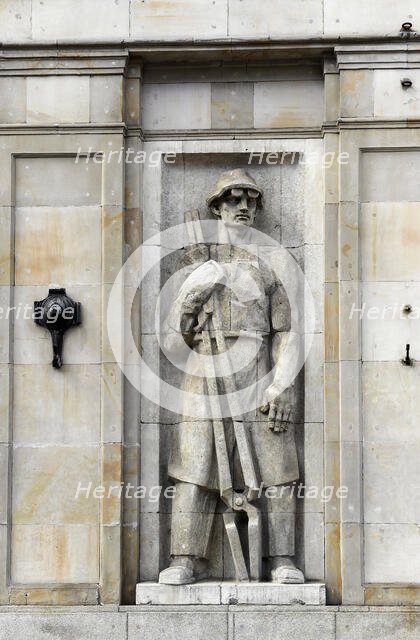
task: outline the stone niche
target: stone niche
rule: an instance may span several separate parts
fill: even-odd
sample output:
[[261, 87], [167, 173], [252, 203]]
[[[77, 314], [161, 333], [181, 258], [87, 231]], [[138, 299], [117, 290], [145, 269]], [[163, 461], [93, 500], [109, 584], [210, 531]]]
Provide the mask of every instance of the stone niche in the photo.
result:
[[[199, 209], [201, 219], [211, 219], [212, 215], [204, 201], [219, 175], [228, 169], [244, 168], [264, 191], [264, 208], [257, 215], [255, 227], [286, 247], [310, 280], [316, 309], [316, 333], [305, 368], [298, 376], [295, 392], [297, 405], [296, 436], [301, 481], [322, 487], [323, 459], [322, 410], [322, 285], [323, 279], [322, 256], [323, 229], [322, 220], [322, 168], [318, 164], [307, 167], [301, 160], [309, 153], [323, 153], [321, 140], [282, 140], [279, 145], [262, 141], [253, 142], [184, 143], [182, 154], [177, 143], [167, 143], [165, 151], [177, 153], [175, 163], [161, 163], [159, 175], [146, 167], [144, 177], [144, 210], [143, 233], [146, 238], [161, 230], [183, 223], [185, 210]], [[148, 487], [161, 483], [164, 488], [173, 483], [168, 480], [167, 466], [172, 430], [178, 415], [166, 409], [160, 409], [142, 397], [141, 446], [141, 484]], [[155, 305], [159, 289], [176, 270], [183, 248], [164, 258], [159, 269], [153, 268], [142, 284], [142, 334], [143, 356], [149, 366], [165, 380], [176, 386], [180, 386], [182, 375], [160, 352], [155, 331]], [[140, 520], [140, 579], [144, 582], [156, 582], [160, 571], [168, 564], [171, 520], [171, 501], [161, 496], [159, 500], [142, 501]], [[320, 582], [324, 580], [323, 549], [324, 523], [323, 506], [319, 499], [306, 499], [302, 497], [298, 502], [296, 518], [296, 560], [308, 580]], [[211, 536], [210, 558], [207, 569], [207, 579], [215, 581], [235, 580], [235, 573], [222, 516], [223, 507], [218, 506]], [[264, 151], [278, 151], [280, 162], [268, 165]], [[262, 163], [259, 157], [250, 158], [250, 149], [261, 151]], [[154, 143], [145, 143], [145, 151], [153, 152]], [[148, 597], [143, 589], [141, 597]], [[299, 296], [302, 307], [305, 301]]]

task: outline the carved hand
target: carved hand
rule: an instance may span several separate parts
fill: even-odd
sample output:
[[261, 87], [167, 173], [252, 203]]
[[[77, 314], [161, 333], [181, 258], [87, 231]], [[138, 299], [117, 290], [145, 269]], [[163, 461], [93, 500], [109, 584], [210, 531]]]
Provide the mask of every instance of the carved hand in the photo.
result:
[[225, 278], [223, 270], [217, 262], [210, 260], [203, 264], [193, 271], [184, 283], [181, 290], [181, 295], [183, 295], [183, 300], [182, 309], [184, 313], [191, 314], [198, 314], [203, 306], [207, 301], [215, 288], [223, 283]]
[[289, 402], [285, 402], [281, 397], [283, 390], [273, 383], [265, 391], [263, 397], [263, 404], [260, 409], [262, 413], [268, 414], [269, 422], [269, 428], [275, 432], [286, 432], [291, 421], [292, 423], [294, 410], [293, 405]]
[[183, 304], [182, 308], [184, 313], [192, 314], [197, 315], [200, 311], [202, 307], [208, 300], [215, 286], [211, 286], [203, 290], [196, 291], [192, 291], [186, 295]]

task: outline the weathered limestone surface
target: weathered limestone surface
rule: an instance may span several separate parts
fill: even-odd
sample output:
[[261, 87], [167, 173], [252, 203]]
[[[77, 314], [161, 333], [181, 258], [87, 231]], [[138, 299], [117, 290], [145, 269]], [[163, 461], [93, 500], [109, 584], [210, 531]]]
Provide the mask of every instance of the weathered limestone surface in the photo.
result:
[[[400, 364], [409, 342], [413, 359], [420, 360], [418, 319], [407, 316], [386, 318], [350, 316], [352, 306], [401, 307], [419, 300], [418, 222], [420, 197], [418, 36], [400, 37], [401, 24], [407, 20], [420, 30], [420, 9], [416, 0], [306, 0], [290, 2], [239, 0], [8, 0], [0, 1], [0, 308], [44, 298], [49, 283], [61, 283], [84, 305], [83, 325], [65, 336], [65, 364], [59, 377], [51, 370], [51, 339], [30, 321], [0, 317], [0, 602], [15, 604], [134, 603], [136, 582], [155, 580], [169, 553], [170, 506], [164, 501], [142, 501], [71, 499], [76, 483], [166, 485], [165, 470], [174, 416], [139, 397], [122, 378], [106, 335], [106, 306], [110, 289], [124, 258], [144, 239], [183, 219], [184, 209], [200, 207], [207, 182], [228, 166], [246, 166], [248, 152], [295, 152], [305, 161], [312, 152], [349, 152], [347, 164], [254, 163], [248, 170], [264, 185], [267, 216], [260, 229], [283, 243], [302, 265], [315, 297], [316, 335], [301, 379], [306, 389], [296, 440], [301, 471], [306, 484], [348, 486], [348, 500], [299, 499], [297, 518], [298, 560], [310, 580], [327, 582], [328, 601], [365, 604], [365, 609], [217, 605], [213, 608], [140, 606], [133, 610], [12, 609], [0, 612], [0, 637], [79, 638], [261, 637], [413, 640], [419, 636], [418, 608], [389, 609], [384, 605], [419, 605], [418, 420], [418, 368]], [[159, 286], [174, 265], [169, 261], [160, 273], [153, 273], [132, 313], [137, 343], [155, 370], [164, 369], [154, 331], [154, 307]], [[177, 152], [175, 165], [123, 165], [114, 157], [109, 164], [74, 163], [76, 152], [119, 150], [124, 144], [136, 150]], [[209, 575], [234, 576], [221, 516], [217, 513]], [[141, 262], [128, 276], [121, 299], [129, 295]], [[124, 356], [135, 370], [138, 356], [132, 351]], [[402, 88], [401, 79], [410, 78], [412, 87]]]
[[306, 38], [317, 37], [336, 38], [340, 36], [398, 36], [402, 22], [409, 20], [415, 23], [420, 20], [419, 9], [415, 0], [401, 0], [397, 5], [390, 0], [367, 4], [360, 0], [349, 3], [342, 0], [309, 0], [285, 4], [280, 9], [276, 0], [269, 0], [260, 5], [250, 0], [190, 0], [181, 4], [174, 0], [163, 2], [158, 0], [19, 0], [4, 0], [1, 10], [1, 39], [8, 42], [72, 40], [79, 41], [152, 41], [244, 39]]
[[254, 117], [255, 127], [268, 128], [299, 126], [309, 127], [312, 125], [316, 126], [322, 118], [322, 108], [323, 92], [321, 83], [314, 81], [297, 81], [293, 82], [260, 82], [255, 86], [254, 103]]
[[[403, 311], [405, 304], [415, 305], [419, 289], [419, 274], [413, 248], [415, 241], [420, 197], [414, 184], [406, 191], [396, 186], [392, 192], [385, 187], [391, 168], [411, 174], [419, 164], [417, 153], [400, 153], [395, 157], [392, 153], [368, 154], [365, 162], [366, 176], [362, 193], [361, 224], [361, 255], [362, 300], [372, 312], [362, 320], [362, 395], [364, 419], [363, 463], [364, 473], [364, 516], [365, 580], [369, 583], [417, 583], [420, 567], [417, 558], [420, 538], [417, 525], [420, 517], [416, 495], [416, 470], [420, 447], [417, 430], [410, 423], [410, 418], [402, 419], [402, 407], [409, 407], [407, 414], [414, 417], [415, 411], [409, 390], [417, 375], [416, 368], [401, 366], [406, 343], [416, 348], [419, 317]], [[380, 77], [376, 80], [387, 98], [383, 104], [389, 118], [396, 114], [388, 110], [392, 100], [389, 84], [392, 77], [397, 80], [396, 72], [375, 71]], [[394, 104], [399, 116], [407, 117], [407, 101]], [[415, 109], [416, 97], [412, 96], [410, 109]], [[403, 553], [400, 540], [404, 540]]]
[[0, 639], [32, 637], [36, 640], [124, 640], [154, 639], [172, 640], [181, 637], [192, 640], [204, 637], [216, 640], [237, 640], [244, 638], [266, 637], [274, 640], [279, 637], [298, 640], [303, 636], [309, 640], [354, 640], [371, 640], [376, 637], [386, 640], [418, 640], [420, 620], [419, 608], [413, 607], [407, 610], [397, 607], [372, 607], [364, 609], [357, 607], [276, 607], [268, 605], [264, 607], [237, 605], [213, 606], [193, 605], [176, 607], [170, 606], [105, 607], [14, 607], [13, 611], [0, 610]]
[[141, 605], [188, 605], [203, 604], [226, 605], [230, 604], [267, 605], [289, 605], [294, 604], [325, 605], [325, 588], [324, 584], [310, 583], [302, 585], [293, 585], [262, 583], [236, 583], [228, 582], [198, 582], [190, 585], [176, 586], [151, 583], [141, 583], [137, 585], [136, 596], [136, 604]]
[[[122, 474], [122, 378], [103, 329], [109, 290], [122, 264], [123, 234], [123, 168], [115, 161], [103, 166], [87, 158], [90, 152], [121, 148], [121, 139], [117, 124], [122, 121], [122, 74], [124, 58], [90, 58], [90, 52], [58, 62], [51, 53], [41, 60], [10, 63], [18, 75], [1, 77], [1, 88], [6, 92], [8, 107], [2, 110], [2, 124], [17, 125], [17, 137], [2, 129], [1, 162], [4, 169], [1, 190], [1, 291], [2, 315], [0, 323], [2, 473], [0, 578], [2, 602], [13, 604], [91, 604], [120, 601], [121, 581], [121, 500], [118, 494], [103, 501], [76, 492], [80, 482], [83, 487], [120, 485]], [[34, 324], [31, 314], [34, 301], [44, 298], [51, 283], [63, 286], [83, 305], [83, 320], [79, 330], [67, 332], [64, 348], [64, 367], [58, 372], [51, 367], [51, 341], [49, 335]], [[81, 127], [80, 135], [56, 135], [56, 126]], [[103, 136], [90, 121], [113, 124]], [[4, 312], [9, 305], [16, 307], [10, 318]], [[77, 163], [77, 152], [83, 149], [84, 155]], [[109, 72], [96, 75], [99, 68]]]
[[[42, 298], [51, 281], [77, 288], [70, 290], [89, 310], [90, 302], [97, 307], [96, 321], [86, 323], [82, 335], [72, 334], [79, 343], [79, 357], [72, 347], [72, 339], [66, 343], [66, 349], [73, 349], [73, 356], [65, 360], [72, 373], [63, 380], [50, 366], [51, 348], [48, 336], [39, 332], [33, 322], [21, 313], [15, 324], [14, 431], [13, 481], [11, 549], [11, 578], [14, 583], [95, 582], [99, 581], [99, 504], [94, 499], [74, 498], [79, 483], [97, 485], [100, 480], [99, 464], [100, 420], [99, 406], [87, 417], [91, 434], [86, 443], [71, 436], [73, 422], [77, 423], [77, 412], [73, 413], [68, 395], [72, 379], [74, 391], [79, 394], [87, 373], [92, 396], [86, 397], [85, 405], [99, 399], [100, 371], [97, 364], [100, 359], [100, 345], [97, 336], [100, 327], [101, 207], [83, 207], [89, 197], [73, 189], [66, 189], [71, 206], [57, 209], [49, 206], [55, 198], [63, 203], [63, 198], [57, 189], [67, 186], [68, 175], [78, 165], [66, 158], [56, 166], [54, 159], [28, 159], [18, 160], [16, 202], [29, 205], [15, 209], [15, 276], [16, 290], [15, 303], [31, 306], [34, 300]], [[57, 174], [56, 193], [42, 178], [51, 171]], [[43, 401], [47, 388], [50, 393], [61, 386], [63, 391], [56, 396], [48, 394], [50, 407]], [[82, 276], [79, 267], [86, 254], [90, 255]], [[34, 376], [38, 385], [37, 395], [31, 381]], [[36, 371], [41, 363], [45, 364], [39, 377]], [[63, 428], [70, 434], [63, 438]], [[33, 549], [36, 543], [37, 553], [34, 558]], [[86, 346], [90, 336], [91, 349]], [[51, 260], [51, 250], [57, 258]], [[80, 206], [75, 206], [79, 198]]]
[[171, 40], [174, 36], [178, 39], [200, 39], [209, 40], [221, 38], [226, 36], [228, 6], [225, 0], [188, 0], [184, 3], [168, 2], [160, 3], [155, 0], [151, 2], [143, 2], [139, 0], [133, 0], [130, 4], [130, 23], [131, 27], [129, 37], [140, 40]]
[[74, 0], [70, 6], [67, 0], [32, 0], [32, 39], [44, 41], [75, 38], [78, 40], [101, 41], [107, 40], [120, 41], [128, 37], [129, 13], [130, 4], [129, 0], [107, 0], [95, 1]]
[[89, 122], [89, 92], [88, 87], [89, 77], [78, 77], [66, 76], [57, 78], [52, 77], [32, 78], [27, 78], [27, 122], [31, 124], [66, 122]]
[[[224, 70], [215, 68], [199, 69], [181, 67], [168, 73], [155, 71], [146, 74], [142, 94], [142, 108], [144, 128], [151, 131], [185, 129], [266, 129], [319, 126], [322, 121], [323, 97], [323, 84], [318, 70], [310, 67], [306, 70], [292, 67], [278, 67], [239, 66]], [[224, 77], [229, 81], [219, 82]]]
[[188, 85], [182, 85], [182, 90], [177, 84], [151, 85], [143, 91], [142, 109], [144, 114], [143, 123], [145, 129], [184, 129], [188, 128], [199, 129], [210, 129], [211, 123], [210, 84], [196, 83]]
[[79, 607], [71, 613], [62, 608], [55, 611], [45, 610], [41, 613], [38, 608], [33, 608], [30, 614], [25, 606], [10, 614], [1, 612], [0, 625], [0, 639], [5, 640], [13, 636], [19, 638], [30, 637], [36, 640], [43, 640], [49, 638], [68, 640], [75, 638], [82, 640], [122, 640], [127, 638], [126, 629], [126, 615], [113, 611], [104, 611], [92, 606], [95, 612], [85, 613], [86, 609]]

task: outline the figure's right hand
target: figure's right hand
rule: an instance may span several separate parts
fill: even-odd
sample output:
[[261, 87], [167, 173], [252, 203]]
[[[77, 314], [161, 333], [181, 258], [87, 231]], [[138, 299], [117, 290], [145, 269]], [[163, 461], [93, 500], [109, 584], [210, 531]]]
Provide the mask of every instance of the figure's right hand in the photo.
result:
[[200, 266], [191, 273], [183, 284], [180, 291], [180, 295], [183, 299], [182, 306], [183, 313], [192, 314], [197, 315], [208, 300], [216, 287], [221, 286], [225, 281], [225, 275], [221, 266], [213, 260], [209, 260]]
[[187, 294], [184, 300], [182, 307], [184, 313], [192, 314], [197, 315], [201, 310], [204, 305], [210, 297], [215, 287], [210, 287], [202, 291], [192, 291]]
[[283, 393], [284, 389], [280, 387], [274, 382], [265, 391], [263, 397], [262, 405], [260, 408], [261, 413], [268, 414], [269, 429], [275, 432], [284, 432], [288, 430], [289, 423], [294, 421], [294, 406], [288, 401], [283, 399]]

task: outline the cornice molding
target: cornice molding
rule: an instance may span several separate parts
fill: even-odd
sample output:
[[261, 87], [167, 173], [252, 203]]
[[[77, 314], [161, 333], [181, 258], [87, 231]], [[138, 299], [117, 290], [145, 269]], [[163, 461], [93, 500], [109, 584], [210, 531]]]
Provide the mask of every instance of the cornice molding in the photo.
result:
[[76, 49], [42, 48], [28, 50], [22, 47], [18, 49], [0, 49], [0, 75], [77, 75], [114, 74], [121, 75], [125, 72], [129, 55], [128, 49], [122, 48], [102, 49], [81, 47]]
[[337, 66], [339, 70], [367, 68], [365, 69], [371, 69], [390, 68], [394, 69], [399, 68], [420, 68], [420, 42], [416, 41], [383, 44], [337, 45], [334, 49], [337, 61]]
[[51, 135], [98, 134], [114, 134], [125, 135], [127, 130], [125, 123], [89, 123], [41, 125], [24, 124], [0, 124], [0, 135]]

